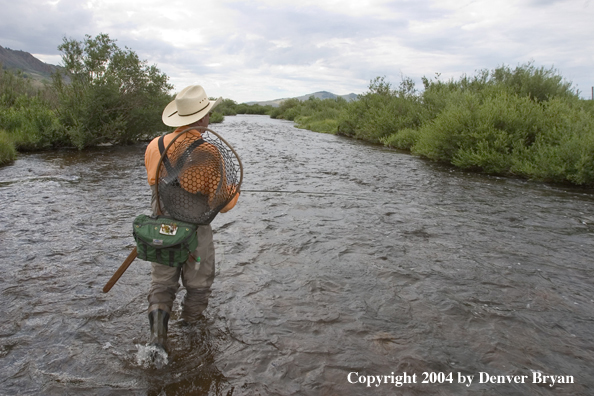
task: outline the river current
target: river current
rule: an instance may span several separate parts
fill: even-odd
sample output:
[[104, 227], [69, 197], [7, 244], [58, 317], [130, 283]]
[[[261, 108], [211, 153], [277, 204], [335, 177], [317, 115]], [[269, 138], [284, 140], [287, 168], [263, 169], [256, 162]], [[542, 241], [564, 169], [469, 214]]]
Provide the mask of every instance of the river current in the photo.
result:
[[211, 127], [235, 147], [244, 164], [244, 190], [235, 209], [214, 219], [217, 272], [205, 319], [193, 326], [182, 326], [179, 316], [183, 288], [178, 295], [170, 324], [170, 355], [158, 367], [147, 358], [148, 326], [146, 297], [150, 281], [150, 264], [137, 259], [108, 294], [101, 290], [134, 246], [130, 225], [136, 215], [149, 212], [150, 199], [143, 159], [146, 143], [125, 147], [103, 147], [81, 152], [70, 150], [19, 155], [16, 163], [0, 168], [0, 395], [13, 395], [397, 395], [594, 395], [594, 261], [594, 191], [470, 173], [426, 161], [408, 154], [346, 138], [296, 129], [292, 123], [261, 116], [235, 116]]

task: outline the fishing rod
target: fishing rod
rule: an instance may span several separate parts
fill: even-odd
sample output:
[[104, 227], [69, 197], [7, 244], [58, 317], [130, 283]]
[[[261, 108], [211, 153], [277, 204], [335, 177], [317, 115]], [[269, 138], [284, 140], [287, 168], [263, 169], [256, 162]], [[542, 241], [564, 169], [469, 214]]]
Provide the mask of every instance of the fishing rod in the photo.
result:
[[351, 194], [344, 193], [328, 192], [315, 192], [311, 191], [293, 190], [263, 190], [245, 189], [241, 189], [241, 192], [258, 193], [275, 193], [298, 194], [303, 194], [326, 195], [333, 195], [350, 196], [354, 196]]
[[294, 194], [314, 195], [327, 196], [342, 196], [360, 199], [364, 200], [368, 200], [372, 197], [368, 196], [365, 196], [348, 193], [330, 192], [317, 192], [313, 191], [293, 190], [267, 190], [245, 189], [241, 189], [241, 193], [271, 193]]

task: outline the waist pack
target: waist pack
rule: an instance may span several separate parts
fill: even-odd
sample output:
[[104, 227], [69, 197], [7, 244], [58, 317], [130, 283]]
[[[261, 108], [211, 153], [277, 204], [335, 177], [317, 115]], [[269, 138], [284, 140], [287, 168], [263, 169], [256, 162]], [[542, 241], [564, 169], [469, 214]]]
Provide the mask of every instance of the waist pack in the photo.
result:
[[197, 225], [180, 221], [163, 216], [155, 216], [139, 215], [134, 219], [133, 226], [133, 235], [137, 245], [137, 254], [139, 258], [148, 261], [155, 262], [173, 267], [181, 267], [190, 257], [199, 262], [199, 258], [191, 256], [198, 245], [197, 232]]

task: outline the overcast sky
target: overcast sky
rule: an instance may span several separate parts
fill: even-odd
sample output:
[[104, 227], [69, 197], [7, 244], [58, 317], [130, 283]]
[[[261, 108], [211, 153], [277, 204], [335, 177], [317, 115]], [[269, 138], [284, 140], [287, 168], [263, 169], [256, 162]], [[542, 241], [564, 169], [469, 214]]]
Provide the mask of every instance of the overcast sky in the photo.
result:
[[337, 94], [364, 93], [373, 77], [384, 76], [396, 87], [402, 76], [411, 77], [421, 89], [421, 77], [441, 73], [441, 79], [457, 78], [464, 74], [473, 75], [478, 69], [492, 69], [503, 64], [513, 67], [533, 60], [536, 66], [554, 67], [589, 99], [594, 81], [594, 6], [590, 0], [476, 0], [405, 0], [395, 1], [373, 0], [265, 0], [250, 1], [230, 0], [203, 1], [168, 0], [0, 0], [0, 46], [30, 52], [47, 63], [61, 64], [60, 52], [56, 49], [64, 37], [80, 40], [87, 34], [107, 33], [121, 47], [126, 46], [167, 74], [177, 91], [190, 84], [202, 84], [209, 96], [222, 96], [240, 102], [298, 96], [323, 90]]

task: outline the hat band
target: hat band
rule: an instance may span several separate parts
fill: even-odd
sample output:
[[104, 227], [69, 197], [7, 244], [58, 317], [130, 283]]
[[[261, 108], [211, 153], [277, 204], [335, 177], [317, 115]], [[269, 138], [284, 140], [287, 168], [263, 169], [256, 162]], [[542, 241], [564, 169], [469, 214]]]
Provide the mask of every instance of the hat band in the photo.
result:
[[207, 108], [210, 104], [210, 101], [208, 101], [207, 105], [193, 113], [189, 114], [179, 114], [178, 110], [177, 110], [168, 116], [168, 118], [171, 117], [177, 113], [181, 117], [188, 117], [196, 114], [202, 111]]

